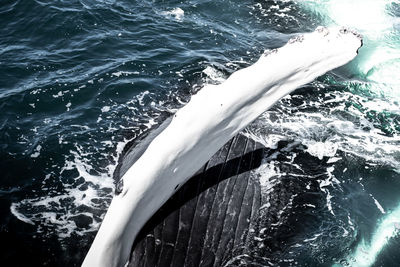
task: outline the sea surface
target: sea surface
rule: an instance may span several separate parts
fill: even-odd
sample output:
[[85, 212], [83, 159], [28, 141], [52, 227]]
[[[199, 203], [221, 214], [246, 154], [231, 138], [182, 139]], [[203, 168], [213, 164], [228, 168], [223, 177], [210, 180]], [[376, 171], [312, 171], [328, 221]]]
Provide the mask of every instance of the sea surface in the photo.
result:
[[355, 1], [332, 0], [310, 1], [190, 0], [186, 1], [38, 0], [1, 0], [0, 7], [0, 261], [2, 266], [79, 266], [89, 248], [114, 193], [113, 173], [126, 143], [150, 130], [189, 101], [190, 97], [206, 84], [223, 82], [231, 73], [254, 63], [264, 51], [282, 46], [293, 36], [312, 31], [319, 25], [346, 24], [359, 30], [364, 36], [364, 45], [356, 61], [323, 76], [283, 99], [242, 132], [270, 148], [279, 148], [277, 153], [264, 159], [257, 171], [263, 190], [265, 205], [269, 205], [268, 193], [289, 181], [302, 186], [280, 215], [284, 214], [279, 224], [259, 234], [260, 251], [273, 240], [266, 234], [286, 228], [273, 249], [265, 250], [262, 257], [245, 259], [244, 266], [358, 266], [398, 266], [400, 262], [400, 34], [400, 4], [396, 1], [375, 0]]

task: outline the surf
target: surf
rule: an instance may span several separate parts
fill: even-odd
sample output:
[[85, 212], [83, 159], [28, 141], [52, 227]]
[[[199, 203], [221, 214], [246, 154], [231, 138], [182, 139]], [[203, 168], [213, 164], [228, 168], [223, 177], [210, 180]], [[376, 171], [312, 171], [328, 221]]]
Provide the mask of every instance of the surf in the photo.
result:
[[139, 231], [146, 222], [173, 193], [178, 189], [199, 169], [206, 163], [215, 152], [240, 131], [283, 97], [299, 87], [310, 82], [329, 71], [347, 63], [356, 57], [358, 50], [362, 45], [362, 40], [359, 34], [344, 28], [319, 28], [314, 32], [298, 36], [279, 49], [268, 51], [253, 65], [235, 72], [224, 82], [218, 85], [207, 85], [194, 95], [188, 104], [175, 113], [170, 123], [149, 145], [143, 154], [123, 176], [117, 186], [117, 193], [110, 205], [106, 215], [93, 243], [84, 261], [82, 266], [122, 266], [127, 263], [132, 245]]

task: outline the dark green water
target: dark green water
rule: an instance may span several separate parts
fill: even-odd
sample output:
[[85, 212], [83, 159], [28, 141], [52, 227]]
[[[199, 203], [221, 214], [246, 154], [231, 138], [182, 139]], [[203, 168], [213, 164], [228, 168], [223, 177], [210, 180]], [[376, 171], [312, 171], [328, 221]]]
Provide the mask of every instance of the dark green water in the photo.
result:
[[[231, 73], [254, 62], [264, 50], [279, 47], [295, 34], [314, 30], [317, 25], [326, 24], [325, 19], [297, 3], [288, 1], [90, 1], [5, 1], [0, 4], [0, 238], [2, 244], [0, 259], [2, 266], [80, 266], [113, 195], [113, 172], [125, 144], [157, 123], [181, 106], [205, 83], [220, 83]], [[396, 96], [396, 85], [391, 86], [390, 94], [386, 94], [383, 87], [371, 86], [363, 75], [358, 76], [347, 67], [328, 74], [284, 99], [247, 129], [246, 133], [269, 147], [279, 147], [280, 154], [266, 160], [259, 170], [260, 180], [265, 188], [265, 204], [269, 204], [268, 192], [288, 182], [298, 184], [299, 190], [282, 214], [279, 224], [260, 233], [259, 250], [245, 261], [249, 264], [284, 266], [331, 266], [335, 263], [356, 265], [358, 246], [364, 240], [368, 250], [385, 218], [399, 209], [400, 197], [400, 97]], [[395, 231], [389, 241], [377, 255], [375, 266], [398, 266], [400, 241]], [[400, 216], [395, 216], [390, 225], [395, 225]], [[397, 18], [395, 5], [391, 17]], [[392, 37], [399, 31], [394, 27]]]

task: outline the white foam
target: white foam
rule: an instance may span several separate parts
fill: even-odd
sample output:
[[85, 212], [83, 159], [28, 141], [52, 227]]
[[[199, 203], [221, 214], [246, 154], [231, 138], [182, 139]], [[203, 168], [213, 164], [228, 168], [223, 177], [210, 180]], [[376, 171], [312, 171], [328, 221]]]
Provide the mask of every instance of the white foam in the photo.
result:
[[166, 15], [165, 16], [174, 18], [175, 20], [181, 22], [183, 20], [184, 14], [184, 10], [182, 10], [182, 9], [178, 7], [171, 10], [167, 11], [165, 11], [161, 12], [162, 15]]
[[[353, 107], [349, 108], [345, 106], [345, 102], [358, 102], [364, 104], [370, 100], [344, 92], [335, 92], [335, 96], [331, 102], [332, 103], [336, 102], [336, 106], [328, 113], [300, 112], [294, 113], [275, 111], [269, 111], [265, 113], [254, 123], [249, 126], [247, 132], [252, 134], [245, 134], [249, 137], [269, 147], [274, 146], [278, 141], [290, 139], [298, 141], [307, 146], [307, 152], [314, 156], [319, 158], [326, 157], [330, 158], [335, 157], [337, 151], [341, 151], [352, 154], [373, 163], [385, 164], [391, 166], [395, 169], [400, 170], [400, 152], [397, 147], [400, 141], [400, 136], [396, 134], [392, 136], [385, 135], [381, 130], [376, 128], [374, 125], [363, 117], [369, 112], [368, 105], [363, 113]], [[309, 107], [321, 108], [326, 103], [322, 102], [313, 102], [307, 103]], [[336, 115], [344, 113], [349, 117], [358, 118], [354, 121], [346, 121]], [[384, 100], [374, 99], [376, 105], [371, 107], [385, 106]], [[333, 96], [328, 92], [324, 94], [329, 98]], [[277, 134], [284, 132], [285, 136]], [[272, 138], [268, 139], [271, 134]]]
[[373, 199], [376, 206], [380, 211], [383, 215], [384, 214], [386, 213], [382, 206], [381, 205], [376, 198], [374, 198], [370, 193], [371, 198]]
[[[55, 192], [51, 191], [46, 195], [35, 198], [25, 199], [19, 202], [12, 203], [10, 207], [11, 213], [20, 220], [30, 224], [34, 224], [38, 226], [38, 232], [43, 232], [44, 227], [54, 228], [60, 239], [69, 238], [73, 233], [81, 236], [86, 233], [96, 231], [101, 223], [101, 218], [96, 217], [93, 213], [83, 212], [81, 208], [88, 210], [100, 210], [104, 209], [104, 202], [109, 202], [112, 197], [111, 192], [114, 190], [113, 175], [118, 159], [129, 140], [125, 140], [116, 144], [116, 151], [113, 155], [114, 160], [109, 165], [105, 167], [105, 171], [94, 175], [89, 172], [93, 169], [88, 159], [92, 156], [92, 152], [85, 152], [84, 147], [76, 146], [76, 151], [71, 151], [72, 159], [66, 160], [65, 164], [61, 170], [61, 176], [64, 171], [73, 170], [77, 170], [78, 174], [71, 183], [63, 182], [64, 190]], [[83, 215], [90, 218], [91, 222], [88, 228], [81, 228], [76, 225], [74, 219], [77, 215]], [[44, 180], [50, 179], [51, 175], [47, 174]], [[43, 191], [50, 190], [44, 187]], [[86, 185], [83, 190], [81, 185]], [[76, 185], [76, 181], [81, 181]], [[68, 208], [66, 213], [66, 204]]]
[[104, 112], [109, 112], [110, 110], [110, 106], [105, 106], [101, 108], [101, 112], [106, 113]]
[[32, 154], [31, 155], [32, 158], [37, 158], [40, 154], [40, 150], [41, 152], [42, 147], [43, 146], [39, 145], [35, 148], [35, 152]]
[[10, 207], [10, 210], [13, 215], [18, 219], [21, 221], [25, 222], [26, 223], [34, 225], [34, 222], [25, 216], [17, 210], [16, 205], [15, 203], [12, 203]]
[[132, 71], [134, 72], [126, 71], [119, 71], [117, 72], [113, 72], [111, 75], [111, 77], [118, 77], [123, 76], [136, 75], [141, 74], [137, 71]]
[[203, 73], [207, 75], [207, 78], [210, 80], [206, 80], [206, 83], [212, 83], [217, 82], [215, 83], [220, 83], [226, 80], [226, 76], [220, 71], [211, 66], [207, 66], [203, 71]]
[[244, 129], [245, 130], [241, 133], [245, 136], [261, 144], [265, 147], [268, 148], [276, 149], [279, 141], [286, 140], [286, 136], [279, 134], [275, 134], [271, 133], [267, 134], [261, 131], [264, 129], [256, 126], [257, 122], [259, 122], [259, 120], [256, 121], [256, 122], [252, 124], [252, 127], [248, 127]]
[[258, 176], [259, 178], [260, 183], [261, 187], [266, 194], [270, 193], [270, 191], [281, 181], [278, 179], [270, 179], [273, 178], [278, 178], [282, 175], [280, 171], [277, 169], [275, 160], [270, 162], [266, 162], [262, 164], [261, 165], [261, 166], [254, 171], [254, 174]]
[[321, 141], [310, 140], [306, 140], [302, 143], [307, 146], [307, 150], [306, 150], [309, 154], [318, 158], [321, 160], [325, 157], [330, 157], [330, 158], [335, 156], [338, 146], [337, 144], [330, 141], [321, 142]]

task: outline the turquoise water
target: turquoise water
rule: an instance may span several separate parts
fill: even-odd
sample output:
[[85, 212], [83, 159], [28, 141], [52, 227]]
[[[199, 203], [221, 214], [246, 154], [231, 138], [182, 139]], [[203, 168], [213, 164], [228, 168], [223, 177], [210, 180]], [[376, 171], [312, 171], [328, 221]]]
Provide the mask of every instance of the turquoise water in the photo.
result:
[[[3, 244], [0, 257], [5, 266], [72, 266], [80, 264], [91, 243], [113, 195], [113, 173], [124, 145], [140, 134], [149, 130], [182, 105], [205, 83], [219, 83], [234, 71], [254, 63], [264, 50], [279, 47], [296, 34], [314, 30], [318, 25], [349, 24], [364, 34], [364, 46], [355, 62], [322, 77], [285, 98], [248, 128], [245, 133], [272, 148], [278, 148], [279, 156], [265, 159], [263, 164], [257, 171], [265, 190], [265, 204], [269, 204], [268, 190], [295, 184], [293, 194], [277, 224], [260, 233], [257, 248], [246, 260], [248, 264], [283, 266], [319, 266], [373, 264], [377, 266], [396, 266], [400, 261], [399, 216], [400, 190], [400, 94], [398, 89], [399, 5], [396, 1], [353, 1], [354, 7], [343, 1], [167, 1], [22, 1], [3, 1], [0, 7], [0, 167], [0, 238]], [[366, 17], [355, 17], [351, 11], [358, 7]]]

